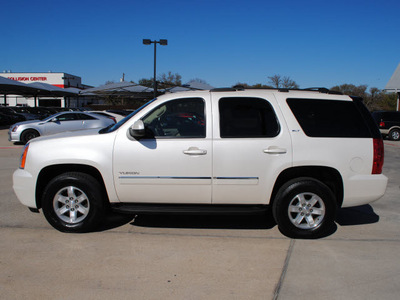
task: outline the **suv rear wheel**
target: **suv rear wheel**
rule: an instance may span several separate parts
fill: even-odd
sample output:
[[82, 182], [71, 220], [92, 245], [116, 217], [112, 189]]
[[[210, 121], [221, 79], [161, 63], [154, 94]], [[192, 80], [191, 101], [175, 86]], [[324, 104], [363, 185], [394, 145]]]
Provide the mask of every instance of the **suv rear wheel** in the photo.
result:
[[74, 172], [68, 172], [60, 175], [51, 180], [44, 191], [42, 199], [42, 206], [45, 217], [52, 226], [58, 230], [64, 232], [85, 232], [93, 230], [103, 218], [105, 211], [105, 203], [102, 192], [102, 188], [96, 179], [89, 175], [84, 173]]
[[335, 199], [331, 190], [326, 185], [319, 181], [311, 178], [298, 178], [283, 185], [280, 189], [276, 197], [272, 207], [274, 217], [281, 232], [289, 237], [296, 238], [318, 238], [326, 234], [333, 224], [336, 212], [336, 206]]

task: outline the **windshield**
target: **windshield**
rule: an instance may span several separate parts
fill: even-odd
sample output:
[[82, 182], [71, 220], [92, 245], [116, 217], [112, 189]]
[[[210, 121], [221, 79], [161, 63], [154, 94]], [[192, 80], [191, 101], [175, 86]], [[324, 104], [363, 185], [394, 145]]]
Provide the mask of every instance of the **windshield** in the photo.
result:
[[52, 119], [59, 113], [55, 114], [54, 114], [43, 119], [41, 120], [43, 121], [47, 121]]
[[128, 115], [123, 119], [117, 123], [109, 126], [100, 130], [99, 132], [100, 134], [113, 132], [114, 131], [121, 127], [124, 124], [132, 117], [148, 105], [156, 100], [158, 98], [153, 98], [155, 99], [151, 100], [143, 105], [139, 108]]

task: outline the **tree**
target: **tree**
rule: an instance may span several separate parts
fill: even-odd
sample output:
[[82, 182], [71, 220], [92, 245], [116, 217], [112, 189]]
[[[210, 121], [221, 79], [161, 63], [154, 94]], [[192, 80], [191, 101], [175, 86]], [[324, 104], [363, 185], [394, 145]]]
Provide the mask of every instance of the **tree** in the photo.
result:
[[199, 78], [195, 78], [193, 79], [192, 79], [188, 82], [198, 82], [203, 84], [207, 84], [209, 83], [204, 80]]
[[367, 85], [362, 85], [356, 86], [353, 84], [341, 84], [343, 85], [332, 87], [331, 90], [340, 92], [346, 95], [358, 96], [359, 97], [365, 98], [367, 94]]
[[371, 87], [368, 91], [368, 85], [361, 85], [357, 86], [352, 84], [343, 84], [341, 85], [332, 87], [331, 90], [340, 92], [346, 95], [357, 96], [363, 98], [363, 102], [370, 111], [383, 110], [395, 110], [397, 102], [397, 95], [394, 93], [388, 94], [381, 90], [375, 87]]
[[[170, 70], [168, 73], [164, 73], [160, 74], [157, 78], [157, 88], [159, 89], [168, 88], [176, 86], [181, 86], [182, 84], [181, 80], [182, 76], [177, 73], [173, 74]], [[153, 77], [152, 77], [148, 79], [147, 78], [143, 78], [138, 81], [140, 85], [152, 88], [153, 88], [154, 81], [153, 83]]]
[[138, 81], [139, 85], [140, 85], [151, 88], [153, 87], [153, 78], [148, 79], [144, 78], [143, 78]]
[[398, 96], [396, 93], [392, 93], [386, 94], [388, 93], [383, 93], [382, 98], [380, 101], [380, 109], [383, 110], [396, 110], [397, 108], [397, 100]]
[[260, 83], [259, 83], [252, 85], [248, 85], [250, 84], [238, 82], [232, 87], [242, 87], [246, 89], [266, 89], [271, 88], [273, 87], [268, 85], [264, 85]]
[[177, 73], [173, 74], [170, 70], [166, 75], [166, 73], [162, 73], [162, 74], [158, 76], [157, 81], [161, 83], [158, 86], [161, 88], [165, 88], [169, 87], [180, 86], [182, 85], [182, 80], [181, 82], [182, 76]]
[[286, 76], [282, 77], [281, 75], [277, 74], [275, 75], [267, 77], [269, 78], [269, 82], [267, 82], [273, 86], [271, 87], [277, 88], [296, 89], [300, 88], [299, 87], [299, 85], [293, 80], [290, 77]]

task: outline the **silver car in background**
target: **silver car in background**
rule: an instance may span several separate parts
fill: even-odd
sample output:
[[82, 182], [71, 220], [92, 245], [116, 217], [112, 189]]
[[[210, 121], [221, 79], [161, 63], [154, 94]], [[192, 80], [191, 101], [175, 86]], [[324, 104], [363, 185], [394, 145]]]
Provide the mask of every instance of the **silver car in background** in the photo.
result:
[[115, 124], [115, 121], [109, 118], [99, 115], [82, 112], [76, 111], [78, 112], [61, 112], [48, 117], [48, 118], [41, 120], [36, 120], [21, 122], [15, 124], [11, 126], [8, 133], [9, 141], [26, 143], [35, 137], [54, 134], [66, 131], [74, 131], [86, 129], [103, 128]]

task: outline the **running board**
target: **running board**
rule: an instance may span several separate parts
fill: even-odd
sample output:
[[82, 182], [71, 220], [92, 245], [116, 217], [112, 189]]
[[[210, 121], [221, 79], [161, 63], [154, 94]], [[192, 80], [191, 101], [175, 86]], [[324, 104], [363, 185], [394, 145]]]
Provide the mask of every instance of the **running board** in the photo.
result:
[[111, 208], [114, 212], [130, 214], [181, 214], [204, 215], [213, 215], [211, 214], [219, 215], [234, 214], [238, 215], [249, 214], [261, 214], [267, 211], [268, 206], [264, 205], [213, 205], [191, 204], [182, 205], [180, 204], [157, 204], [135, 203], [119, 203], [115, 204], [111, 203]]

